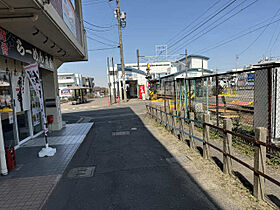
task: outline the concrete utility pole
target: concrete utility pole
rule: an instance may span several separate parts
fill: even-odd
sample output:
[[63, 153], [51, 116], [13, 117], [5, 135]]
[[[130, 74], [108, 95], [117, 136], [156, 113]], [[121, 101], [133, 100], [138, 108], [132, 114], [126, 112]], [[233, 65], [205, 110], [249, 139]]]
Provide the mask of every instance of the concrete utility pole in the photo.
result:
[[123, 101], [126, 102], [127, 102], [127, 95], [125, 85], [126, 87], [125, 82], [125, 71], [123, 51], [122, 33], [121, 28], [121, 20], [120, 15], [119, 0], [116, 0], [117, 7], [117, 11], [116, 11], [117, 13], [118, 25], [119, 39], [120, 49], [121, 65], [123, 81], [123, 90], [124, 96]]
[[115, 80], [115, 76], [114, 65], [113, 58], [112, 56], [112, 61], [113, 75], [113, 91], [114, 99], [115, 103], [117, 103], [116, 98], [116, 91], [115, 82], [116, 84]]
[[[118, 73], [118, 68], [117, 71], [116, 75], [117, 79], [117, 94], [118, 98], [119, 98], [121, 94], [120, 91], [120, 86], [119, 88], [120, 83]], [[113, 72], [114, 70], [114, 60], [112, 56], [112, 60]]]
[[110, 68], [109, 57], [107, 57], [107, 61], [108, 75], [108, 83], [109, 91], [110, 105], [112, 103], [111, 96], [111, 89], [110, 74]]
[[140, 62], [139, 49], [137, 49], [137, 65], [139, 71], [140, 69]]

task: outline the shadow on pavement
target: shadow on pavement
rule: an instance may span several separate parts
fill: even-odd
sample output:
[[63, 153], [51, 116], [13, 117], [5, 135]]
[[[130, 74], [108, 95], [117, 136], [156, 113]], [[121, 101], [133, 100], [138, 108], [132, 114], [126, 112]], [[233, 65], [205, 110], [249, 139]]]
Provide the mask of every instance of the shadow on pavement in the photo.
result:
[[[186, 170], [176, 161], [171, 163], [168, 159], [177, 158], [172, 156], [169, 152], [149, 130], [145, 126], [140, 118], [134, 112], [131, 108], [119, 108], [112, 109], [63, 114], [69, 118], [74, 115], [91, 117], [95, 123], [95, 127], [89, 133], [70, 162], [59, 183], [45, 204], [44, 209], [220, 209], [219, 204], [205, 191], [201, 187], [195, 180], [190, 173]], [[79, 167], [88, 167], [91, 166], [95, 167], [94, 175], [87, 178], [68, 178], [68, 174], [71, 169]]]

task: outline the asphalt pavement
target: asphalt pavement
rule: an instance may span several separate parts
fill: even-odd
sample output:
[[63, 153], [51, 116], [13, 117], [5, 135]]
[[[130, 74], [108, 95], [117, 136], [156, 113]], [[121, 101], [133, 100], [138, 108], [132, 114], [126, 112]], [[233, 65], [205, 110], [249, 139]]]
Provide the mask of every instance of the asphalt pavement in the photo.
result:
[[187, 171], [177, 163], [170, 164], [167, 160], [173, 157], [147, 129], [137, 114], [129, 107], [119, 107], [121, 108], [108, 109], [64, 114], [64, 118], [74, 121], [81, 118], [92, 119], [95, 124], [77, 151], [64, 173], [58, 184], [46, 202], [43, 209], [219, 209], [219, 207], [206, 192], [204, 192]]

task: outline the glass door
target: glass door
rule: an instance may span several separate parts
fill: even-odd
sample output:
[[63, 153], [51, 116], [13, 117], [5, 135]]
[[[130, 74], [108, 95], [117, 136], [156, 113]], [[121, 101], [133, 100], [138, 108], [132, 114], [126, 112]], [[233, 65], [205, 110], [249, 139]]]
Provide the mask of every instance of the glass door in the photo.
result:
[[3, 134], [6, 147], [7, 146], [13, 145], [15, 144], [14, 139], [14, 123], [13, 114], [12, 99], [10, 82], [10, 78], [9, 74], [5, 71], [0, 71], [0, 110], [2, 125]]

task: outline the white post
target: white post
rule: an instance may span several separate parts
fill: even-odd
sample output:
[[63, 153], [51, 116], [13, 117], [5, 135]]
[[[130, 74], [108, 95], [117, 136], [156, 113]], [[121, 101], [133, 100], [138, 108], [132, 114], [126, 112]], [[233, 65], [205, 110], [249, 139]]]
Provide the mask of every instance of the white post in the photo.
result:
[[4, 140], [2, 126], [1, 112], [0, 115], [0, 160], [1, 166], [0, 164], [1, 170], [1, 174], [3, 175], [7, 175], [8, 173], [7, 167], [5, 153]]

